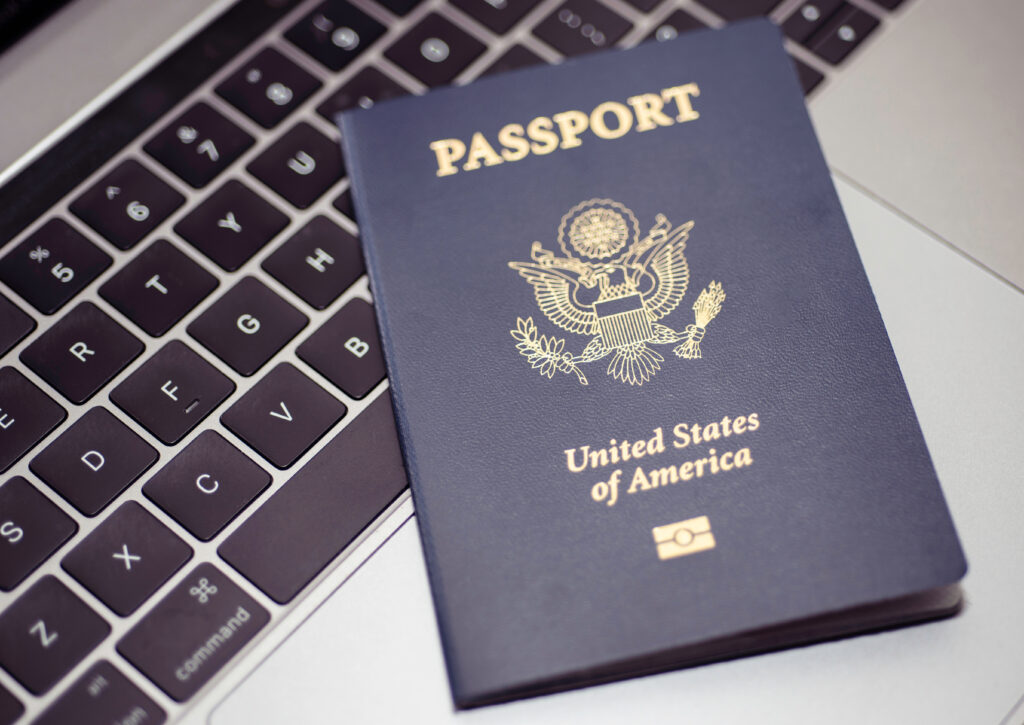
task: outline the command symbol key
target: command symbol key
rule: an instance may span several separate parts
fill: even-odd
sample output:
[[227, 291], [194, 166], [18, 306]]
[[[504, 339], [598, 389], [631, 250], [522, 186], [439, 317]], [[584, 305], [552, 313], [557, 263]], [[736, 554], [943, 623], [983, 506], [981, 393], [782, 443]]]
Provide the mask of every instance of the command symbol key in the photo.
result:
[[205, 562], [197, 567], [118, 643], [117, 650], [171, 697], [180, 702], [189, 698], [208, 681], [270, 621], [268, 612], [213, 565]]

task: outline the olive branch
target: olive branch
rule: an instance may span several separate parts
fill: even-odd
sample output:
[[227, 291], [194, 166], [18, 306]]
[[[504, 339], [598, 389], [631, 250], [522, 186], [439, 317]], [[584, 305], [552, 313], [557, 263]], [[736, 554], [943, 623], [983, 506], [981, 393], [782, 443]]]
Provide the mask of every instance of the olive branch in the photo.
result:
[[536, 327], [531, 316], [525, 319], [517, 317], [516, 326], [510, 333], [517, 341], [516, 349], [528, 359], [532, 368], [539, 369], [540, 374], [552, 379], [556, 371], [575, 374], [581, 384], [588, 385], [587, 378], [576, 364], [573, 355], [563, 351], [565, 343], [564, 339], [557, 339], [552, 336], [542, 335], [538, 336]]

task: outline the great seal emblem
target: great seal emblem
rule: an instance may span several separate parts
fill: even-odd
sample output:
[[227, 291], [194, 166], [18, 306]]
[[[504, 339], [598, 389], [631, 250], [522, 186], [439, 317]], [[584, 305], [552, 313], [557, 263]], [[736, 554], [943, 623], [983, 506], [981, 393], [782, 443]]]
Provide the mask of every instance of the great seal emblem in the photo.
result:
[[694, 322], [679, 332], [657, 322], [675, 310], [686, 293], [690, 275], [684, 251], [694, 221], [688, 221], [674, 228], [663, 214], [656, 215], [655, 224], [642, 239], [639, 234], [639, 223], [631, 210], [610, 199], [591, 199], [574, 206], [562, 219], [558, 231], [558, 245], [566, 256], [558, 257], [535, 240], [531, 249], [531, 262], [508, 262], [531, 285], [538, 306], [551, 323], [572, 333], [592, 337], [578, 357], [565, 350], [565, 340], [538, 333], [532, 317], [518, 318], [511, 334], [517, 341], [516, 349], [543, 375], [551, 379], [556, 372], [573, 373], [584, 386], [589, 382], [579, 366], [611, 356], [605, 372], [613, 378], [631, 385], [641, 385], [652, 377], [666, 359], [651, 346], [678, 343], [672, 351], [684, 360], [702, 357], [700, 345], [709, 322], [720, 312], [725, 296], [721, 284], [712, 280], [693, 303]]

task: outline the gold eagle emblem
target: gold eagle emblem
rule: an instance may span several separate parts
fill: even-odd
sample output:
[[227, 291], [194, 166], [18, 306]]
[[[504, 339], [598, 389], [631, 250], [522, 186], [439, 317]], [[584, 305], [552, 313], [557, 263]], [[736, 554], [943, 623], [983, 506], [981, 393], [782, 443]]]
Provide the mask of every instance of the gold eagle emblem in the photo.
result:
[[546, 377], [552, 378], [556, 372], [573, 373], [584, 386], [589, 383], [579, 366], [611, 356], [605, 372], [614, 378], [631, 385], [641, 385], [652, 377], [666, 359], [651, 346], [678, 343], [672, 352], [685, 359], [701, 358], [700, 344], [709, 322], [719, 313], [725, 294], [720, 283], [712, 281], [694, 303], [695, 321], [680, 333], [658, 322], [676, 309], [686, 293], [690, 275], [684, 251], [693, 224], [692, 220], [673, 228], [664, 214], [657, 214], [653, 228], [640, 239], [639, 224], [632, 211], [614, 200], [593, 198], [576, 205], [561, 219], [557, 241], [565, 256], [560, 257], [534, 241], [531, 250], [531, 262], [508, 262], [531, 286], [538, 306], [550, 322], [569, 332], [592, 337], [578, 357], [564, 350], [566, 341], [538, 333], [532, 317], [517, 318], [516, 327], [510, 331], [519, 352]]

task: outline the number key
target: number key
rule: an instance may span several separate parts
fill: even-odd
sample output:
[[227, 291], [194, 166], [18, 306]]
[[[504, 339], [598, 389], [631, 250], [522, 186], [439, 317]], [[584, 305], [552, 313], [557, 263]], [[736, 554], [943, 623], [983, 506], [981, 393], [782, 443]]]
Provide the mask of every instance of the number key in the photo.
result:
[[533, 34], [566, 56], [578, 55], [614, 45], [631, 27], [630, 22], [595, 0], [568, 0], [537, 25]]
[[538, 0], [452, 0], [452, 4], [462, 10], [497, 34], [503, 34], [507, 32], [523, 17], [538, 4]]
[[361, 52], [385, 33], [385, 27], [344, 0], [330, 0], [318, 6], [284, 34], [288, 39], [331, 70], [338, 71], [345, 67]]
[[217, 87], [217, 93], [265, 128], [272, 128], [321, 86], [320, 82], [297, 65], [272, 48], [266, 48]]
[[14, 477], [0, 487], [0, 590], [10, 591], [47, 558], [77, 530], [77, 525], [66, 515], [22, 477]]
[[111, 628], [83, 602], [53, 576], [49, 575], [41, 578], [0, 615], [0, 665], [32, 693], [39, 695], [47, 691], [105, 638]]
[[126, 250], [132, 247], [157, 226], [184, 202], [184, 197], [136, 161], [130, 159], [123, 162], [71, 204], [71, 211], [119, 249]]
[[254, 139], [205, 103], [200, 102], [190, 108], [148, 142], [144, 148], [151, 155], [193, 187], [200, 188], [207, 184], [254, 143]]
[[52, 314], [86, 286], [111, 264], [112, 259], [61, 219], [51, 219], [0, 260], [0, 279], [41, 312], [45, 314]]

